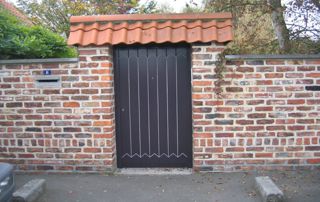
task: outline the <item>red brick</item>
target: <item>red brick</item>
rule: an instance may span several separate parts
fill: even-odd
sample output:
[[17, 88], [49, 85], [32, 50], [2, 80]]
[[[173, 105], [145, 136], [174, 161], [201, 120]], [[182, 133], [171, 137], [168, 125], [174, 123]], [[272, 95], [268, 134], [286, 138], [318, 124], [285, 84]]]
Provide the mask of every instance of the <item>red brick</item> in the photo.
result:
[[75, 169], [71, 166], [56, 166], [55, 169], [61, 171], [70, 171]]
[[3, 80], [5, 82], [20, 82], [20, 77], [4, 77]]
[[263, 151], [264, 149], [264, 147], [248, 147], [247, 146], [246, 151]]
[[271, 80], [257, 80], [256, 83], [256, 85], [272, 85], [273, 83], [273, 81]]
[[234, 137], [234, 133], [217, 133], [216, 132], [215, 137], [219, 138], [228, 137]]
[[113, 81], [113, 76], [101, 76], [101, 81]]
[[228, 92], [243, 92], [243, 88], [241, 87], [227, 87], [226, 90]]
[[9, 108], [13, 108], [22, 107], [22, 102], [9, 102], [11, 103], [6, 103], [6, 107]]
[[236, 120], [236, 123], [240, 125], [250, 125], [254, 124], [254, 121], [252, 120]]
[[76, 107], [80, 107], [80, 106], [79, 102], [64, 102], [63, 105], [65, 107], [72, 107], [72, 108]]
[[99, 63], [95, 62], [87, 62], [89, 63], [85, 62], [81, 62], [80, 64], [80, 68], [95, 68], [99, 66]]
[[304, 71], [302, 72], [309, 71], [315, 71], [316, 70], [314, 66], [298, 66], [297, 69], [298, 67], [298, 71]]
[[306, 64], [320, 64], [320, 59], [316, 59], [314, 60], [306, 60]]
[[320, 146], [306, 146], [305, 149], [307, 151], [320, 151]]
[[291, 72], [295, 71], [295, 67], [293, 66], [278, 66], [277, 68], [276, 66], [276, 71], [279, 72]]
[[23, 119], [23, 116], [21, 115], [7, 115], [6, 118], [7, 116], [7, 120], [19, 120]]
[[209, 125], [213, 122], [209, 121], [205, 121], [201, 120], [203, 121], [194, 121], [194, 125], [200, 126], [199, 125], [201, 126], [202, 125]]
[[320, 73], [308, 73], [307, 72], [306, 77], [315, 78], [320, 78]]
[[269, 65], [284, 65], [285, 63], [285, 61], [283, 60], [273, 59], [275, 60], [268, 59], [270, 60], [266, 60], [266, 64]]
[[78, 88], [82, 88], [89, 87], [89, 83], [87, 82], [75, 82], [77, 83], [73, 83], [72, 87]]
[[91, 87], [112, 87], [112, 83], [110, 82], [95, 82], [91, 84]]
[[265, 76], [265, 78], [283, 78], [284, 77], [283, 73], [266, 73]]
[[105, 75], [110, 74], [110, 70], [106, 69], [94, 69], [90, 71], [92, 72], [90, 73], [95, 74], [100, 74]]
[[257, 79], [262, 78], [262, 74], [246, 74], [245, 77], [247, 79]]
[[81, 89], [81, 93], [84, 94], [98, 94], [99, 93], [99, 89]]
[[307, 159], [307, 163], [312, 164], [320, 164], [320, 158], [316, 159]]
[[80, 93], [79, 89], [63, 89], [62, 92], [62, 94], [79, 94]]
[[111, 59], [109, 56], [92, 56], [91, 59], [93, 61], [107, 61]]
[[41, 108], [42, 107], [42, 103], [37, 102], [34, 102], [30, 103], [24, 103], [24, 107], [29, 108]]
[[50, 90], [46, 89], [42, 91], [43, 94], [48, 95], [56, 94], [60, 94], [60, 90]]
[[238, 67], [237, 70], [239, 72], [244, 72], [242, 73], [249, 72], [253, 72], [254, 70], [254, 68], [252, 67]]
[[262, 120], [257, 120], [257, 124], [264, 124], [262, 125], [268, 124], [272, 124], [276, 121], [272, 119], [264, 119]]
[[224, 149], [221, 147], [214, 147], [212, 148], [205, 148], [205, 152], [216, 153], [222, 153]]
[[242, 147], [228, 147], [224, 150], [227, 152], [243, 152], [244, 150], [244, 148]]
[[255, 110], [258, 111], [273, 111], [273, 107], [271, 106], [267, 106], [265, 107], [255, 107]]
[[97, 50], [92, 49], [94, 50], [86, 50], [80, 49], [79, 51], [79, 55], [96, 55], [97, 54]]
[[85, 148], [84, 147], [83, 152], [88, 153], [101, 153], [101, 148]]
[[295, 93], [295, 97], [298, 98], [304, 98], [313, 97], [313, 93]]
[[267, 87], [267, 92], [279, 92], [283, 91], [283, 87], [279, 86], [273, 86], [271, 87]]
[[232, 107], [217, 107], [214, 109], [218, 112], [232, 112]]
[[213, 136], [213, 134], [211, 133], [194, 133], [193, 136], [195, 138], [212, 138]]
[[258, 158], [272, 158], [273, 157], [273, 153], [255, 153], [255, 157]]
[[212, 81], [193, 81], [193, 86], [211, 86], [212, 85]]
[[274, 72], [274, 67], [272, 66], [260, 66], [256, 67], [256, 72]]
[[246, 126], [246, 131], [260, 131], [264, 130], [264, 126]]
[[305, 128], [305, 126], [301, 126], [298, 125], [294, 126], [288, 126], [288, 130], [292, 130], [295, 131], [300, 130], [304, 130]]
[[226, 74], [225, 73], [224, 78], [229, 79], [239, 79], [244, 77], [244, 75], [242, 74], [237, 74], [234, 73], [230, 74]]
[[300, 80], [296, 80], [296, 84], [313, 84], [314, 83], [313, 79], [298, 79]]
[[18, 158], [34, 158], [34, 155], [33, 154], [29, 154], [25, 153], [27, 154], [18, 154]]
[[66, 153], [80, 153], [81, 152], [81, 148], [65, 148], [64, 151]]
[[304, 74], [303, 76], [303, 73], [286, 73], [285, 76], [287, 78], [303, 78]]
[[319, 105], [320, 103], [320, 99], [315, 99], [317, 100], [307, 100], [307, 104], [310, 105]]
[[114, 136], [114, 134], [94, 134], [94, 138], [113, 138]]
[[287, 104], [292, 105], [298, 105], [305, 104], [305, 100], [301, 99], [297, 99], [295, 100], [289, 100], [288, 99]]
[[66, 127], [62, 129], [64, 130], [62, 131], [67, 132], [81, 132], [81, 128], [79, 127]]
[[84, 75], [88, 74], [88, 70], [82, 69], [73, 69], [72, 71], [71, 69], [71, 74], [84, 74]]
[[75, 159], [92, 159], [92, 154], [75, 154]]
[[227, 60], [226, 63], [228, 65], [234, 65], [239, 66], [244, 64], [244, 61], [242, 60]]
[[106, 120], [104, 121], [95, 121], [93, 122], [93, 126], [112, 126], [113, 122], [112, 120]]
[[211, 99], [212, 98], [212, 94], [193, 94], [192, 97], [194, 99]]
[[36, 121], [35, 124], [35, 126], [51, 126], [52, 125], [52, 121]]
[[101, 67], [111, 67], [114, 65], [110, 62], [102, 62], [101, 65]]
[[254, 113], [252, 114], [248, 114], [248, 118], [255, 118], [253, 119], [260, 118], [266, 118], [266, 114], [264, 113]]

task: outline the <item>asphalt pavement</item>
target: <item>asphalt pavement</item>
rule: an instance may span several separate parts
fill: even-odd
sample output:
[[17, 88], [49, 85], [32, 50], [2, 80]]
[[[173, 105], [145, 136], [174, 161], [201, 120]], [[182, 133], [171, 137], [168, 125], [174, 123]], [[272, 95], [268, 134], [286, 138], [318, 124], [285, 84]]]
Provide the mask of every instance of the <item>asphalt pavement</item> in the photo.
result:
[[320, 171], [314, 170], [312, 171], [275, 171], [261, 172], [239, 173], [208, 173], [204, 174], [198, 173], [186, 175], [113, 175], [83, 174], [16, 174], [16, 180], [17, 188], [21, 186], [29, 180], [37, 178], [41, 178], [46, 179], [47, 187], [45, 194], [39, 200], [39, 202], [125, 202], [164, 202], [168, 201], [183, 202], [255, 202], [261, 201], [254, 187], [254, 176], [269, 175], [284, 193], [288, 202], [313, 202], [320, 201]]

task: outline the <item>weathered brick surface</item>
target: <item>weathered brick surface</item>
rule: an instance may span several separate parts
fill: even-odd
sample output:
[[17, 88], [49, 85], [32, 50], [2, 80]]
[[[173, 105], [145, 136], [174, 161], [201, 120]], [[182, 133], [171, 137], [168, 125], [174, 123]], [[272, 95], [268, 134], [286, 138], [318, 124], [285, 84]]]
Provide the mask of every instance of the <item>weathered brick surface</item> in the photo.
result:
[[[320, 59], [300, 60], [230, 60], [226, 62], [223, 81], [218, 77], [216, 66], [216, 56], [225, 48], [221, 44], [193, 44], [192, 55], [193, 150], [194, 171], [228, 171], [266, 169], [279, 169], [312, 168], [320, 165], [320, 92], [317, 87], [320, 83]], [[15, 163], [19, 171], [82, 172], [99, 172], [112, 171], [116, 166], [116, 155], [113, 74], [112, 52], [110, 47], [79, 47], [79, 63], [67, 63], [0, 65], [0, 161]], [[36, 76], [41, 75], [44, 69], [52, 69], [52, 74], [61, 77], [61, 88], [37, 88], [34, 82]]]
[[193, 65], [192, 69], [193, 75], [193, 106], [194, 170], [199, 171], [230, 171], [264, 169], [281, 169], [310, 168], [320, 165], [320, 101], [320, 91], [307, 91], [306, 86], [320, 84], [319, 65], [320, 60], [272, 60], [268, 59], [260, 60], [249, 60], [227, 61], [226, 69], [224, 73], [224, 79], [221, 83], [221, 89], [216, 84], [218, 80], [215, 74], [215, 56], [224, 47], [193, 45]]
[[[115, 135], [113, 73], [112, 56], [110, 47], [80, 48], [80, 63], [9, 65], [0, 65], [0, 161], [15, 163], [18, 171], [47, 171], [72, 172], [76, 171], [83, 172], [99, 172], [112, 171], [115, 167]], [[41, 75], [44, 69], [52, 69], [52, 74], [61, 77], [61, 88], [36, 88], [34, 81], [36, 75]]]

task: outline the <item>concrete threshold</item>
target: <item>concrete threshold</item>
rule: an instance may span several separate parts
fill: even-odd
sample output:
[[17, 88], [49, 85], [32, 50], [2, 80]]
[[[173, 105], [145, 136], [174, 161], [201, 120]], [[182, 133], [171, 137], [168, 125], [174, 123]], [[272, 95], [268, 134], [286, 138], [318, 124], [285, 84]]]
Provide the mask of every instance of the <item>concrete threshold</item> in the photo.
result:
[[192, 169], [178, 168], [124, 168], [120, 169], [117, 169], [115, 173], [117, 175], [188, 175], [192, 174]]

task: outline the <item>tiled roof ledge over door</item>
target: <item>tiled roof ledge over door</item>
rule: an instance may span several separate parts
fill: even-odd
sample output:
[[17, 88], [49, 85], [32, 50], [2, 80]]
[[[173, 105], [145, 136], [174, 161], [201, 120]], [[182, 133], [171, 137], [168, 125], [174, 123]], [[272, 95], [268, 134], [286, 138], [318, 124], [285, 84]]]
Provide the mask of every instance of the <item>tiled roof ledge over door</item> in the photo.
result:
[[215, 13], [211, 14], [138, 14], [116, 15], [88, 16], [73, 16], [70, 20], [71, 25], [70, 29], [70, 33], [68, 41], [68, 45], [89, 46], [94, 45], [98, 46], [105, 45], [128, 44], [134, 44], [163, 43], [167, 42], [174, 43], [185, 42], [189, 43], [200, 42], [213, 42], [224, 43], [232, 41], [233, 37], [232, 32], [232, 17], [231, 13]]

